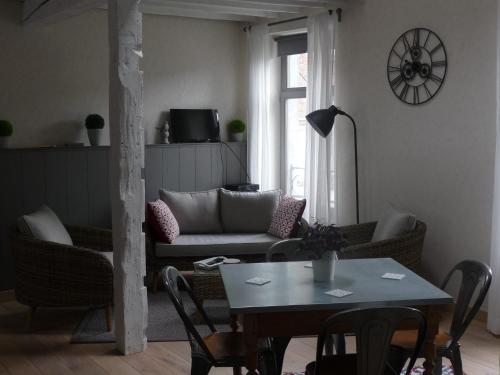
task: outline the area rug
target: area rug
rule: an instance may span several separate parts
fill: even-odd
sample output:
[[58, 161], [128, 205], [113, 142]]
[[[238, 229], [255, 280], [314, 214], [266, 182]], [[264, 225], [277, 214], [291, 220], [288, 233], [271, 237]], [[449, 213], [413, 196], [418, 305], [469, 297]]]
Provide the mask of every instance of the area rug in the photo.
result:
[[[148, 293], [148, 320], [147, 337], [149, 342], [186, 341], [187, 337], [183, 323], [165, 291], [159, 291], [156, 293]], [[94, 309], [87, 312], [75, 330], [72, 335], [71, 343], [110, 343], [115, 342], [115, 338], [114, 331], [108, 332], [106, 328], [105, 314], [104, 309]], [[223, 331], [230, 330], [229, 323], [229, 313], [227, 305], [225, 301], [206, 301], [205, 308], [209, 316], [216, 325], [217, 329]], [[185, 299], [186, 305], [186, 309], [189, 314], [194, 314], [195, 310], [194, 305]], [[207, 335], [209, 332], [206, 326], [196, 326], [202, 335]]]
[[[454, 373], [452, 367], [445, 365], [443, 365], [442, 370], [442, 375], [453, 375]], [[424, 368], [420, 366], [415, 366], [417, 367], [414, 367], [411, 373], [411, 375], [422, 375], [424, 372]], [[286, 372], [282, 374], [285, 375], [304, 375], [304, 373], [302, 372], [296, 372], [294, 373]], [[404, 375], [406, 370], [402, 370], [404, 371], [400, 375]], [[465, 372], [464, 375], [466, 375]]]

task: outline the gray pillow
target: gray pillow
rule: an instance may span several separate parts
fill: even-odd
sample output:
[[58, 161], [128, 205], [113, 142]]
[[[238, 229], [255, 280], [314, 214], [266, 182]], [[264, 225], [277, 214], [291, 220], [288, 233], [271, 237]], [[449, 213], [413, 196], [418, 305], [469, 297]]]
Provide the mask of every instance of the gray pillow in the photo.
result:
[[160, 197], [168, 206], [172, 212], [178, 223], [181, 234], [202, 234], [222, 233], [222, 226], [220, 220], [219, 198], [218, 191], [214, 190], [199, 192], [176, 192], [159, 190]]
[[34, 212], [28, 215], [24, 215], [18, 219], [18, 228], [20, 232], [28, 236], [44, 241], [48, 241], [66, 245], [73, 246], [73, 242], [68, 232], [55, 213], [48, 207], [44, 205]]
[[414, 214], [401, 210], [389, 204], [381, 218], [377, 223], [372, 239], [372, 242], [380, 241], [398, 237], [407, 233], [415, 229], [416, 223], [416, 218]]
[[237, 192], [220, 189], [221, 205], [221, 216], [224, 232], [235, 233], [267, 233], [274, 214], [279, 202], [281, 191], [277, 190], [261, 192]]

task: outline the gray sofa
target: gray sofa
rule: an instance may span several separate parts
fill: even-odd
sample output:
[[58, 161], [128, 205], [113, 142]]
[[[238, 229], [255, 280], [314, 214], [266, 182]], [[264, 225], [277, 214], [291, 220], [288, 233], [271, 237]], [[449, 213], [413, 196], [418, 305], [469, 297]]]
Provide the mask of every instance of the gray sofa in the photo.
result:
[[192, 270], [194, 261], [216, 256], [222, 256], [238, 258], [247, 261], [264, 261], [266, 253], [270, 246], [281, 239], [267, 233], [274, 213], [278, 205], [281, 193], [279, 190], [264, 192], [234, 192], [221, 189], [204, 192], [182, 193], [160, 190], [160, 197], [169, 207], [177, 220], [180, 230], [180, 234], [172, 244], [157, 241], [150, 228], [146, 228], [147, 238], [147, 268], [148, 274], [155, 274], [168, 265], [173, 266], [181, 270]]

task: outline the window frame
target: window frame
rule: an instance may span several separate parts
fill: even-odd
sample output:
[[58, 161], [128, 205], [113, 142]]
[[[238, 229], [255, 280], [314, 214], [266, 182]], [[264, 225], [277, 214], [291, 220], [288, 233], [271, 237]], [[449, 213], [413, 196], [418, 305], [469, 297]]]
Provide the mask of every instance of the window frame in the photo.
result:
[[280, 101], [280, 142], [282, 146], [280, 153], [280, 183], [282, 191], [287, 192], [288, 194], [287, 162], [288, 146], [286, 136], [287, 125], [286, 120], [286, 103], [288, 99], [307, 99], [307, 87], [298, 87], [288, 88], [288, 55], [281, 56], [281, 78]]

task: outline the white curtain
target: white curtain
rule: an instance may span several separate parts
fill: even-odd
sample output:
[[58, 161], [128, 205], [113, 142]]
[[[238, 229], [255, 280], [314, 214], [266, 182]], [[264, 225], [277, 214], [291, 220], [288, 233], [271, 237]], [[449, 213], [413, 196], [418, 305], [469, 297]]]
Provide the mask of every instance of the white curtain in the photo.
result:
[[[306, 156], [305, 179], [305, 193], [307, 201], [305, 216], [312, 222], [317, 221], [324, 223], [337, 223], [337, 211], [330, 201], [335, 200], [336, 185], [335, 170], [334, 129], [326, 139], [319, 136], [309, 125], [306, 131]], [[308, 17], [308, 78], [307, 87], [308, 113], [316, 110], [330, 107], [334, 100], [334, 66], [335, 34], [335, 17], [325, 13], [319, 15]]]
[[261, 191], [279, 188], [280, 184], [280, 171], [279, 166], [280, 144], [279, 139], [280, 135], [279, 128], [279, 89], [280, 85], [279, 78], [279, 60], [277, 56], [276, 43], [269, 34], [267, 25], [255, 25], [248, 32], [249, 76], [248, 131], [248, 162], [250, 175], [252, 182], [260, 184]]

